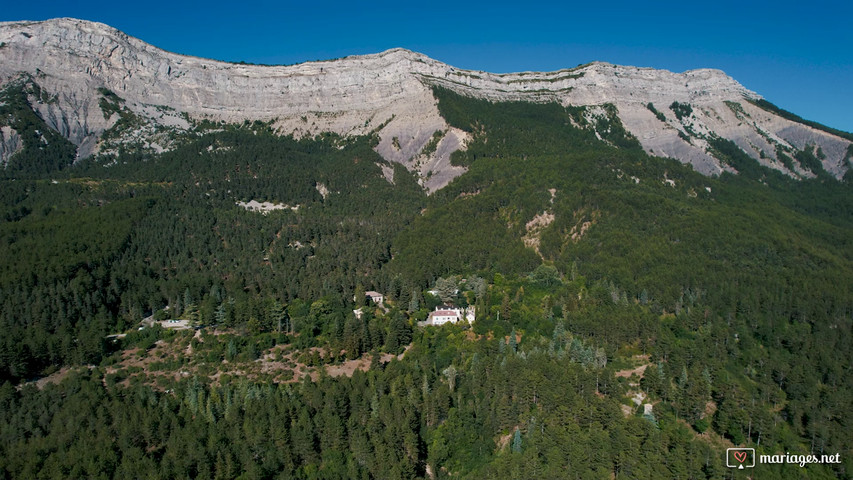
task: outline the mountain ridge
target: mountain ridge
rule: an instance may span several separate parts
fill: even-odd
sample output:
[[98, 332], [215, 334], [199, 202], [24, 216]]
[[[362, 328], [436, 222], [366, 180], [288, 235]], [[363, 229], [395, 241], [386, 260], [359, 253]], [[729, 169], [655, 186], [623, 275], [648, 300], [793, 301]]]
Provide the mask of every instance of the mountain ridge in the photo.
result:
[[[78, 147], [78, 159], [115, 150], [103, 136], [120, 121], [121, 115], [103, 110], [104, 91], [113, 92], [144, 127], [118, 136], [122, 142], [134, 141], [155, 152], [171, 148], [172, 140], [158, 126], [183, 131], [202, 120], [235, 123], [258, 120], [271, 123], [280, 134], [302, 137], [330, 131], [344, 136], [378, 134], [376, 150], [386, 161], [401, 163], [416, 173], [427, 190], [435, 191], [466, 170], [450, 163], [451, 153], [464, 148], [472, 133], [453, 128], [440, 116], [432, 89], [437, 86], [491, 101], [551, 102], [587, 108], [588, 128], [595, 128], [595, 120], [609, 116], [603, 106], [615, 105], [617, 119], [650, 155], [676, 158], [708, 176], [736, 170], [713, 148], [717, 139], [728, 140], [759, 163], [795, 177], [810, 178], [820, 173], [791, 159], [804, 150], [821, 158], [821, 168], [839, 180], [849, 170], [851, 141], [783, 117], [758, 105], [763, 97], [747, 89], [718, 69], [697, 69], [681, 73], [598, 62], [551, 72], [493, 73], [456, 68], [410, 50], [395, 48], [380, 53], [282, 66], [236, 64], [168, 52], [104, 24], [66, 18], [35, 22], [0, 22], [0, 84], [7, 85], [24, 74], [54, 101], [30, 101], [40, 117]], [[7, 129], [2, 131], [3, 163], [19, 148], [21, 141]], [[684, 112], [676, 112], [676, 105], [686, 105]]]

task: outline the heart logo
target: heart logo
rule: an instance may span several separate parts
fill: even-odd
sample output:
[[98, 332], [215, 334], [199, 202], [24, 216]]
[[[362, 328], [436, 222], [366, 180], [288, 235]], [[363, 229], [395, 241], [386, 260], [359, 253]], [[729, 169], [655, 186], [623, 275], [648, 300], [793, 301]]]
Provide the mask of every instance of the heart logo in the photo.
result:
[[737, 451], [733, 452], [735, 458], [738, 462], [743, 463], [747, 458], [747, 452], [743, 451]]

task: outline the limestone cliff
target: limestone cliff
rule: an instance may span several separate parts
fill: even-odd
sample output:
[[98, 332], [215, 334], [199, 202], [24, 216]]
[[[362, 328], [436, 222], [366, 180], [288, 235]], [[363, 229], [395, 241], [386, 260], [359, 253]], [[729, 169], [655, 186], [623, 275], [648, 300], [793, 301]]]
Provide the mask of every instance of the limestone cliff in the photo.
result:
[[[71, 19], [58, 19], [41, 22], [0, 22], [0, 86], [26, 77], [48, 94], [31, 100], [32, 106], [46, 123], [78, 146], [78, 158], [112, 148], [102, 137], [122, 119], [133, 119], [134, 127], [119, 134], [156, 151], [171, 147], [169, 137], [158, 133], [158, 125], [180, 130], [188, 128], [191, 121], [205, 119], [230, 122], [253, 120], [272, 121], [280, 133], [300, 136], [329, 131], [345, 135], [360, 135], [379, 130], [378, 153], [387, 160], [402, 163], [419, 174], [425, 187], [434, 191], [465, 171], [450, 164], [450, 153], [465, 147], [467, 133], [450, 127], [440, 115], [431, 88], [437, 84], [461, 93], [494, 100], [555, 101], [565, 105], [586, 106], [614, 105], [624, 126], [650, 154], [676, 158], [709, 175], [730, 168], [716, 159], [706, 139], [711, 135], [731, 140], [757, 161], [795, 176], [814, 175], [797, 164], [777, 158], [777, 151], [813, 150], [820, 153], [824, 169], [839, 179], [850, 168], [847, 156], [851, 141], [778, 116], [749, 102], [761, 98], [718, 70], [694, 70], [679, 74], [660, 70], [595, 63], [562, 71], [496, 74], [458, 69], [409, 50], [395, 49], [376, 54], [288, 66], [265, 66], [234, 64], [169, 53], [103, 24]], [[14, 131], [3, 126], [0, 159], [5, 163], [17, 147]], [[669, 108], [675, 102], [691, 106], [689, 115]], [[438, 130], [438, 143], [423, 151]]]

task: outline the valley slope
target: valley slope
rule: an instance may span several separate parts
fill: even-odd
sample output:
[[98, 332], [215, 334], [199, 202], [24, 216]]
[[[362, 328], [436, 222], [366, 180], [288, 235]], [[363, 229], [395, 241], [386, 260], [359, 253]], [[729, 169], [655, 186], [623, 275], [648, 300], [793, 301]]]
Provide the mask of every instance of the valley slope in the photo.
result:
[[[849, 478], [853, 463], [849, 421], [853, 416], [853, 204], [850, 135], [800, 119], [771, 105], [719, 71], [668, 72], [595, 63], [557, 72], [501, 74], [460, 70], [406, 50], [291, 66], [238, 65], [170, 54], [101, 24], [61, 19], [0, 24], [0, 157], [0, 471], [0, 478], [727, 478], [726, 447], [756, 448], [756, 454], [840, 454], [841, 464], [759, 466], [767, 478]], [[474, 323], [424, 325], [431, 312], [445, 304], [476, 311]]]

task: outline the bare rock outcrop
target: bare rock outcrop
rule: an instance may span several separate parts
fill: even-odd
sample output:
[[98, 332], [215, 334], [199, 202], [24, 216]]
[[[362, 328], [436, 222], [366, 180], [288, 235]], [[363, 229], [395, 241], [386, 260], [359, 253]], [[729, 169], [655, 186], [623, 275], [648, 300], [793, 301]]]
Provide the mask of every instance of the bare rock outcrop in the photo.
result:
[[0, 126], [0, 157], [5, 159], [18, 152], [22, 147], [22, 142], [19, 134], [9, 126]]
[[[757, 161], [795, 176], [807, 176], [811, 173], [795, 165], [791, 170], [776, 156], [779, 149], [820, 149], [824, 169], [839, 179], [849, 168], [846, 156], [851, 141], [783, 118], [749, 103], [761, 98], [720, 71], [705, 69], [681, 73], [597, 63], [560, 71], [499, 74], [458, 69], [409, 50], [395, 49], [376, 54], [288, 66], [261, 66], [228, 63], [169, 53], [103, 24], [71, 19], [58, 19], [41, 22], [0, 22], [0, 86], [27, 75], [51, 96], [49, 102], [35, 101], [33, 107], [46, 123], [78, 146], [78, 158], [109, 148], [102, 140], [103, 133], [115, 125], [118, 113], [107, 114], [101, 106], [106, 91], [115, 93], [128, 113], [140, 121], [136, 139], [155, 151], [169, 148], [168, 139], [157, 137], [153, 124], [181, 130], [190, 127], [187, 119], [241, 122], [247, 119], [269, 121], [283, 134], [302, 136], [328, 131], [350, 136], [379, 132], [378, 153], [388, 161], [398, 162], [417, 173], [430, 192], [442, 187], [465, 170], [449, 163], [451, 153], [466, 146], [468, 133], [450, 127], [440, 114], [431, 87], [441, 85], [463, 94], [494, 100], [556, 101], [564, 105], [585, 106], [614, 105], [624, 126], [650, 154], [676, 158], [709, 175], [731, 168], [716, 159], [705, 139], [712, 134], [732, 141]], [[0, 158], [5, 163], [17, 147], [14, 132], [3, 130]], [[669, 107], [674, 101], [692, 106], [692, 115], [678, 118]], [[438, 131], [442, 134], [436, 145], [430, 145]]]

